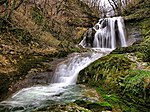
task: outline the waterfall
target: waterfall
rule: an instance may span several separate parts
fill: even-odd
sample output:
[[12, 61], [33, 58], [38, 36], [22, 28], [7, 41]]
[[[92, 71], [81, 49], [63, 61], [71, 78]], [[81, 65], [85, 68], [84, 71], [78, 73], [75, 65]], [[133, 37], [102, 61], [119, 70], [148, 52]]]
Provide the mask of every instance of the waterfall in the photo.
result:
[[[92, 31], [91, 29], [89, 29], [86, 33], [84, 39], [81, 41], [79, 45], [84, 46], [82, 47], [87, 47], [104, 48], [108, 48], [115, 49], [117, 47], [125, 47], [127, 46], [126, 39], [126, 35], [124, 22], [122, 18], [123, 17], [113, 17], [111, 18], [106, 18], [100, 19], [98, 23], [92, 28], [93, 29]], [[94, 32], [93, 30], [96, 30], [94, 35], [90, 36], [89, 37], [90, 33], [89, 32], [93, 33]]]
[[[108, 54], [114, 49], [118, 46], [122, 47], [126, 46], [126, 42], [125, 29], [123, 21], [124, 20], [120, 17], [114, 17], [112, 18], [106, 18], [100, 19], [98, 23], [92, 28], [91, 28], [87, 31], [85, 36], [83, 40], [80, 43], [81, 46], [86, 47], [93, 48], [87, 52], [79, 53], [74, 53], [68, 56], [65, 61], [62, 62], [58, 64], [55, 70], [53, 83], [47, 85], [41, 86], [37, 85], [29, 88], [25, 88], [19, 91], [7, 99], [7, 100], [0, 102], [0, 111], [19, 112], [30, 112], [34, 109], [43, 105], [45, 106], [46, 104], [48, 105], [53, 102], [65, 102], [66, 98], [68, 100], [70, 96], [70, 94], [64, 94], [65, 92], [72, 91], [67, 88], [71, 85], [75, 85], [75, 84], [77, 80], [78, 73], [89, 65], [96, 60]], [[74, 100], [75, 99], [70, 98], [70, 102]]]
[[54, 83], [61, 83], [61, 85], [65, 85], [66, 86], [70, 85], [75, 84], [77, 80], [77, 76], [79, 72], [90, 64], [94, 61], [107, 54], [112, 50], [109, 49], [105, 49], [105, 52], [104, 50], [100, 52], [93, 51], [91, 52], [79, 53], [75, 53], [70, 56], [69, 57], [69, 58], [58, 65], [55, 71], [54, 78]]
[[[73, 91], [68, 88], [71, 85], [75, 85], [77, 78], [79, 72], [93, 62], [101, 57], [105, 56], [106, 55], [111, 52], [111, 49], [101, 49], [101, 51], [92, 51], [81, 53], [74, 53], [68, 56], [66, 60], [58, 64], [55, 71], [54, 76], [55, 76], [54, 79], [53, 83], [43, 86], [35, 86], [27, 88], [25, 88], [19, 91], [7, 99], [7, 100], [0, 102], [0, 112], [6, 111], [13, 112], [30, 112], [34, 109], [43, 105], [45, 106], [46, 105], [50, 103], [59, 102], [65, 102], [66, 98], [68, 101], [68, 96], [69, 98], [71, 94], [74, 97], [75, 92], [67, 94], [64, 92]], [[71, 98], [69, 101], [70, 102], [76, 100]]]

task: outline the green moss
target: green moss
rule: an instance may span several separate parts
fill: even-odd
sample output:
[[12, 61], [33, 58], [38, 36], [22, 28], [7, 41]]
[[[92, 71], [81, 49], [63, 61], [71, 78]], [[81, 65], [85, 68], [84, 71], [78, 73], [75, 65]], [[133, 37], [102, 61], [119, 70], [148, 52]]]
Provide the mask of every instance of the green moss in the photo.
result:
[[106, 102], [98, 102], [95, 104], [97, 104], [101, 106], [112, 107], [112, 105], [110, 103]]
[[[131, 70], [134, 64], [135, 63], [131, 61], [124, 55], [126, 54], [111, 54], [107, 56], [100, 59], [92, 64], [84, 70], [82, 71], [81, 72], [79, 76], [80, 83], [86, 83], [90, 86], [96, 87], [98, 92], [103, 96], [104, 100], [110, 104], [115, 108], [116, 108], [120, 107], [122, 111], [127, 112], [139, 112], [143, 110], [146, 112], [148, 112], [148, 108], [147, 107], [150, 101], [149, 94], [149, 77], [150, 73], [149, 71], [139, 70]], [[81, 75], [85, 76], [84, 77], [80, 76]]]
[[142, 30], [142, 34], [144, 34], [144, 36], [150, 35], [150, 28], [149, 30], [150, 26], [150, 23], [149, 25], [150, 19], [150, 18], [146, 18], [142, 20], [139, 24], [141, 26]]
[[[122, 93], [117, 93], [111, 92], [111, 93], [107, 90], [105, 89], [107, 88], [102, 88], [100, 85], [98, 88], [97, 86], [97, 91], [102, 95], [105, 101], [112, 105], [113, 111], [116, 112], [139, 112], [143, 111], [144, 112], [148, 112], [148, 109], [143, 101], [143, 99], [139, 98], [133, 98], [133, 94], [127, 93], [129, 94], [123, 94], [122, 96], [123, 91], [122, 89]], [[141, 105], [139, 102], [140, 100], [142, 103]]]
[[145, 99], [145, 103], [146, 101], [149, 102], [150, 102], [150, 99], [148, 95], [149, 95], [148, 91], [150, 83], [150, 71], [138, 70], [133, 70], [131, 71], [130, 71], [129, 75], [125, 78], [125, 82], [123, 83], [125, 83], [125, 87], [124, 92], [132, 94], [132, 95], [137, 97], [140, 98]]
[[73, 102], [80, 106], [88, 109], [92, 111], [93, 112], [103, 111], [108, 110], [112, 110], [112, 108], [111, 104], [110, 104], [107, 102], [93, 102], [81, 100], [76, 100], [78, 101]]
[[[81, 71], [78, 78], [79, 80], [79, 84], [80, 82], [83, 83], [88, 83], [92, 85], [109, 84], [109, 85], [114, 87], [119, 84], [120, 84], [120, 81], [121, 83], [123, 77], [125, 77], [128, 72], [128, 68], [129, 70], [132, 64], [132, 60], [131, 62], [124, 54], [111, 54], [107, 56], [100, 59], [92, 64], [84, 70]], [[84, 77], [81, 76], [83, 75]]]

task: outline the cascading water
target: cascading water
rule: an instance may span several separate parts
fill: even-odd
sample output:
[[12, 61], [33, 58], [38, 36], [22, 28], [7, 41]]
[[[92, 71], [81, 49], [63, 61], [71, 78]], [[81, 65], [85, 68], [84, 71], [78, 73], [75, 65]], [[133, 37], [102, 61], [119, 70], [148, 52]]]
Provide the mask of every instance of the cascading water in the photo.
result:
[[[38, 107], [54, 102], [63, 102], [67, 100], [70, 95], [74, 98], [74, 94], [78, 94], [79, 93], [74, 93], [78, 91], [75, 91], [72, 95], [72, 93], [69, 93], [64, 96], [62, 95], [66, 92], [70, 91], [68, 86], [70, 85], [74, 85], [76, 82], [78, 73], [83, 69], [89, 65], [89, 64], [103, 56], [107, 55], [110, 51], [111, 50], [107, 49], [104, 51], [99, 52], [93, 51], [92, 51], [84, 53], [75, 53], [71, 55], [64, 61], [59, 64], [58, 65], [54, 74], [54, 80], [52, 84], [45, 86], [37, 86], [23, 89], [16, 93], [11, 97], [6, 100], [1, 102], [0, 105], [0, 112], [5, 112], [3, 111], [10, 112], [29, 112]], [[83, 95], [77, 95], [77, 98], [81, 97]], [[75, 98], [69, 100], [70, 102], [75, 100]], [[76, 88], [75, 86], [74, 89]]]
[[[6, 100], [1, 102], [0, 105], [0, 112], [30, 112], [34, 109], [43, 105], [54, 103], [66, 101], [66, 99], [70, 102], [75, 100], [76, 96], [78, 98], [82, 97], [80, 95], [74, 96], [75, 95], [77, 91], [72, 92], [68, 92], [71, 91], [75, 89], [75, 87], [71, 90], [69, 90], [69, 85], [73, 85], [75, 84], [77, 80], [77, 76], [80, 71], [96, 60], [108, 54], [114, 49], [118, 46], [122, 47], [126, 46], [126, 42], [124, 28], [123, 21], [121, 17], [113, 17], [115, 18], [110, 18], [100, 19], [98, 23], [95, 25], [91, 31], [95, 30], [96, 34], [89, 32], [80, 43], [83, 47], [94, 47], [93, 50], [89, 50], [89, 52], [81, 53], [76, 53], [72, 54], [64, 61], [58, 64], [54, 74], [54, 79], [53, 83], [46, 86], [36, 86], [28, 88], [23, 89], [16, 93], [12, 96]], [[90, 36], [94, 34], [93, 38]], [[75, 98], [67, 98], [70, 97], [70, 96]], [[115, 30], [116, 28], [117, 26], [117, 30]], [[67, 94], [63, 93], [67, 92]]]
[[[88, 35], [88, 33], [80, 43], [79, 45], [84, 46], [82, 47], [87, 47], [104, 48], [108, 48], [115, 49], [117, 47], [126, 47], [127, 45], [126, 40], [126, 36], [124, 23], [122, 17], [115, 17], [111, 18], [108, 18], [100, 19], [98, 23], [93, 27], [93, 30], [89, 29], [92, 31], [95, 30], [95, 35], [90, 36], [90, 39]], [[91, 41], [88, 41], [89, 40]]]
[[90, 64], [101, 57], [105, 56], [106, 55], [112, 51], [112, 49], [102, 49], [98, 51], [91, 51], [83, 53], [75, 53], [69, 56], [69, 58], [58, 65], [55, 71], [54, 79], [53, 83], [58, 83], [65, 86], [71, 85], [75, 84], [77, 80], [77, 76], [80, 71], [85, 68]]

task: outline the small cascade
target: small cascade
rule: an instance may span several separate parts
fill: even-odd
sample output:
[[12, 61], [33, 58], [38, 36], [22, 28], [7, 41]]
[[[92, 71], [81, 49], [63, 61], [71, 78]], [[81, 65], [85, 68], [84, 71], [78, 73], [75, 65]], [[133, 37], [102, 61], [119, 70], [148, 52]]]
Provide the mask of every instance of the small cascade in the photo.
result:
[[[123, 20], [121, 17], [114, 17], [112, 18], [108, 18], [100, 19], [98, 23], [92, 28], [89, 29], [86, 33], [84, 39], [79, 43], [84, 47], [89, 47], [93, 49], [87, 52], [81, 53], [74, 53], [68, 56], [66, 60], [58, 64], [55, 70], [54, 77], [54, 79], [52, 83], [48, 85], [40, 86], [39, 85], [28, 88], [25, 88], [16, 93], [7, 99], [7, 100], [0, 102], [0, 111], [17, 112], [30, 112], [38, 107], [47, 105], [51, 104], [55, 102], [56, 103], [65, 102], [66, 100], [70, 102], [75, 100], [69, 97], [74, 97], [75, 92], [70, 92], [73, 90], [69, 90], [69, 86], [75, 86], [77, 79], [78, 74], [81, 70], [85, 68], [93, 62], [102, 57], [107, 55], [108, 54], [114, 49], [119, 46], [120, 47], [125, 47], [126, 45], [126, 41], [125, 30]], [[69, 95], [64, 92], [69, 92], [70, 91]]]
[[[76, 83], [78, 74], [80, 71], [96, 60], [106, 55], [111, 52], [111, 49], [103, 49], [100, 51], [91, 51], [83, 53], [74, 53], [68, 56], [66, 60], [58, 64], [55, 71], [54, 76], [55, 76], [54, 79], [53, 83], [43, 86], [34, 86], [29, 88], [25, 88], [16, 93], [7, 99], [7, 100], [0, 102], [0, 112], [6, 111], [13, 112], [30, 112], [36, 108], [41, 106], [45, 106], [52, 103], [52, 104], [55, 103], [66, 102], [68, 101], [70, 102], [75, 100], [75, 97], [74, 99], [70, 98], [72, 95], [72, 97], [76, 96], [74, 94], [79, 94], [78, 92], [76, 93], [75, 92], [73, 93], [72, 92], [68, 93], [69, 91], [73, 91], [68, 87], [73, 86], [75, 86], [74, 88], [76, 88], [75, 83]], [[77, 98], [81, 97], [83, 95], [77, 95], [76, 99]], [[65, 93], [66, 91], [67, 93], [67, 94]]]
[[[117, 47], [125, 47], [127, 46], [126, 39], [126, 35], [124, 22], [122, 18], [123, 17], [115, 17], [111, 18], [106, 18], [100, 19], [98, 23], [92, 28], [94, 30], [89, 29], [85, 34], [85, 36], [83, 40], [81, 41], [79, 45], [80, 45], [84, 47], [88, 47], [101, 48], [108, 48], [115, 49]], [[95, 34], [91, 36], [94, 32], [95, 29]], [[90, 38], [89, 36], [90, 34]]]
[[66, 86], [75, 84], [77, 80], [77, 76], [79, 72], [90, 64], [94, 61], [105, 55], [111, 51], [108, 51], [108, 48], [107, 51], [103, 52], [101, 50], [101, 53], [95, 52], [78, 53], [75, 53], [70, 56], [69, 57], [67, 60], [59, 64], [56, 69], [54, 76], [54, 81], [52, 82], [56, 83], [60, 83]]

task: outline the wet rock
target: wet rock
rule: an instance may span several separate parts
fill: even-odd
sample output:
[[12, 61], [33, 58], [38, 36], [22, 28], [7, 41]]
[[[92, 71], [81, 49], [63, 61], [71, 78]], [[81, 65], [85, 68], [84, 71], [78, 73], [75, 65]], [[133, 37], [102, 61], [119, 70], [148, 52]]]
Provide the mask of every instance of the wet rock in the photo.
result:
[[88, 88], [84, 90], [83, 95], [84, 95], [86, 100], [91, 101], [104, 101], [101, 95], [97, 93], [98, 92], [94, 89]]
[[86, 47], [93, 47], [94, 36], [96, 32], [93, 28], [89, 28], [86, 32], [85, 34], [86, 40], [86, 45], [87, 43]]
[[[30, 87], [36, 85], [46, 85], [50, 83], [51, 83], [53, 76], [53, 72], [54, 72], [56, 67], [59, 62], [63, 61], [63, 59], [59, 59], [55, 58], [52, 62], [45, 62], [45, 63], [47, 67], [46, 71], [40, 68], [32, 68], [25, 77], [25, 78], [20, 76], [19, 74], [14, 73], [14, 75], [9, 74], [7, 75], [3, 75], [5, 74], [0, 75], [0, 92], [1, 90], [0, 94], [2, 94], [7, 98], [6, 94], [11, 95], [17, 91], [18, 91], [24, 88]], [[4, 98], [2, 95], [2, 98], [0, 96], [0, 100]]]
[[80, 111], [85, 112], [92, 112], [92, 111], [83, 107], [79, 106], [75, 103], [70, 103], [63, 105], [59, 104], [48, 106], [50, 107], [40, 109], [33, 112], [42, 112], [40, 111], [45, 112], [49, 111], [56, 112], [82, 112]]
[[[68, 103], [63, 102], [65, 101], [55, 104], [52, 103], [47, 106], [37, 109], [36, 110], [35, 112], [43, 111], [44, 112], [50, 111], [55, 112], [81, 112], [79, 111], [88, 112], [99, 112], [103, 111], [112, 110], [112, 109], [111, 105], [107, 102], [104, 101], [102, 97], [102, 96], [99, 95], [95, 89], [92, 89], [87, 87], [83, 85], [80, 85], [76, 86], [80, 88], [77, 89], [76, 87], [77, 91], [76, 89], [73, 95], [72, 93], [73, 96], [71, 96], [72, 100], [72, 102]], [[76, 94], [78, 94], [78, 98], [74, 99], [73, 99]], [[68, 97], [70, 96], [66, 96], [64, 97]], [[77, 92], [78, 90], [79, 92], [79, 93]], [[65, 94], [67, 94], [66, 92]], [[60, 96], [61, 98], [61, 95]]]
[[79, 100], [75, 101], [76, 104], [80, 106], [88, 109], [92, 111], [93, 112], [100, 112], [106, 110], [110, 110], [111, 112], [112, 108], [111, 105], [107, 102], [91, 102], [82, 100]]

